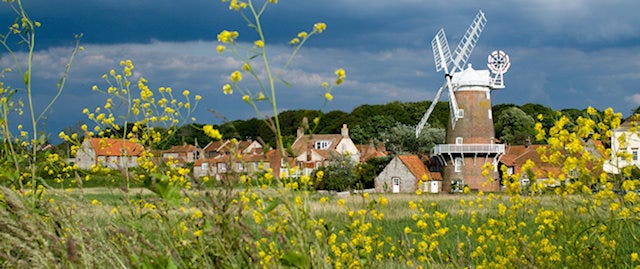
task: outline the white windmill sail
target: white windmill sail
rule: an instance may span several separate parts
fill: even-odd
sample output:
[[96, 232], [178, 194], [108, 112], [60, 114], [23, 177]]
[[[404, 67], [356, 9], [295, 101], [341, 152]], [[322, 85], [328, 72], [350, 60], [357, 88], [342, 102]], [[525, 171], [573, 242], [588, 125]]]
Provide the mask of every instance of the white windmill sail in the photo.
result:
[[460, 117], [458, 106], [451, 83], [451, 74], [459, 70], [466, 65], [471, 53], [477, 42], [481, 33], [485, 26], [487, 21], [484, 13], [480, 10], [462, 38], [452, 56], [444, 30], [440, 29], [434, 38], [431, 43], [437, 72], [444, 70], [446, 80], [443, 86], [438, 91], [433, 101], [416, 128], [416, 137], [418, 137], [421, 131], [425, 126], [430, 115], [433, 111], [445, 87], [448, 89], [450, 104], [450, 113], [452, 124], [452, 128], [455, 128], [455, 123]]

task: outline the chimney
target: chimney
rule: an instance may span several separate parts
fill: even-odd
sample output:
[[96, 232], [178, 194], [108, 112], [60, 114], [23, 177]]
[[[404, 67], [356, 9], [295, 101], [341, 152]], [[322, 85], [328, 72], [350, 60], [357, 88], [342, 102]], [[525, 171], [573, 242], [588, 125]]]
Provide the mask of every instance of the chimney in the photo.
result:
[[297, 130], [297, 138], [302, 138], [300, 137], [304, 136], [304, 129], [302, 127], [298, 127]]
[[349, 137], [349, 131], [347, 127], [347, 124], [343, 124], [341, 131], [342, 138], [343, 137]]

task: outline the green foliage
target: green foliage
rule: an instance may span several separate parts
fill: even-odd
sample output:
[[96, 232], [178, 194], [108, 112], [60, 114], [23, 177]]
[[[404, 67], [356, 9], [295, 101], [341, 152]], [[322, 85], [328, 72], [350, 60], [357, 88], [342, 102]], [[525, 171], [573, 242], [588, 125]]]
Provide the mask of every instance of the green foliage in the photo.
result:
[[[519, 108], [532, 118], [537, 120], [539, 115], [542, 115], [543, 119], [540, 121], [544, 128], [550, 128], [554, 123], [556, 118], [556, 111], [550, 108], [540, 104], [526, 103]], [[493, 115], [499, 115], [498, 113]]]
[[524, 144], [528, 141], [530, 142], [534, 140], [536, 132], [535, 134], [534, 126], [535, 122], [533, 118], [517, 107], [512, 107], [504, 110], [498, 116], [495, 121], [495, 127], [496, 137], [497, 137], [506, 144], [511, 144], [520, 145]]
[[375, 140], [373, 141], [380, 139], [380, 135], [389, 131], [397, 122], [391, 116], [387, 115], [376, 115], [369, 118], [369, 120], [358, 125], [351, 127], [349, 134], [354, 143], [359, 144], [366, 144], [370, 142], [368, 141]]
[[[358, 175], [356, 172], [356, 165], [352, 160], [350, 156], [344, 155], [337, 155], [333, 157], [328, 165], [320, 167], [312, 173], [316, 189], [322, 190], [343, 191], [356, 188], [358, 181]], [[325, 175], [321, 179], [317, 177], [319, 170]]]
[[364, 163], [357, 165], [357, 171], [356, 175], [358, 179], [359, 184], [365, 189], [369, 189], [374, 188], [374, 181], [377, 176], [387, 165], [391, 161], [392, 157], [388, 156], [386, 157], [382, 157], [372, 158], [368, 160]]
[[399, 123], [386, 132], [381, 134], [381, 138], [385, 143], [387, 150], [395, 155], [404, 154], [415, 154], [421, 156], [428, 156], [434, 145], [444, 143], [445, 137], [445, 130], [437, 128], [425, 128], [416, 139], [415, 132], [415, 127]]

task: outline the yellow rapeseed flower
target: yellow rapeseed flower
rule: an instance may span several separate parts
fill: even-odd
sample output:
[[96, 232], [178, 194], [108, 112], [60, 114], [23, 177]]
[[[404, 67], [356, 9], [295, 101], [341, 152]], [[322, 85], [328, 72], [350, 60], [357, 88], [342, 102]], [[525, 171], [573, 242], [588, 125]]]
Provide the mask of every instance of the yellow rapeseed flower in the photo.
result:
[[218, 140], [222, 138], [222, 136], [219, 131], [220, 130], [214, 129], [212, 125], [205, 125], [204, 127], [203, 125], [203, 130], [206, 135], [214, 139], [218, 139]]
[[241, 81], [242, 80], [242, 76], [241, 72], [236, 70], [237, 71], [232, 72], [232, 74], [230, 76], [231, 81], [235, 83], [237, 83]]
[[331, 93], [327, 92], [326, 94], [325, 92], [325, 98], [327, 101], [331, 101], [333, 99], [333, 95], [332, 97]]
[[322, 33], [326, 28], [326, 24], [321, 22], [314, 24], [314, 31], [319, 32], [317, 33]]
[[237, 31], [231, 31], [223, 30], [222, 32], [218, 34], [217, 38], [219, 42], [226, 43], [231, 43], [235, 41], [235, 40], [239, 35]]
[[229, 95], [233, 93], [233, 90], [230, 84], [225, 84], [223, 87], [223, 92], [225, 95]]
[[343, 82], [346, 77], [346, 71], [344, 69], [340, 68], [335, 71], [336, 79], [336, 85], [339, 85]]
[[263, 48], [264, 46], [264, 41], [262, 40], [257, 40], [254, 42], [254, 46], [258, 48]]
[[225, 52], [223, 51], [227, 48], [223, 45], [218, 45], [216, 48], [217, 52], [220, 53]]

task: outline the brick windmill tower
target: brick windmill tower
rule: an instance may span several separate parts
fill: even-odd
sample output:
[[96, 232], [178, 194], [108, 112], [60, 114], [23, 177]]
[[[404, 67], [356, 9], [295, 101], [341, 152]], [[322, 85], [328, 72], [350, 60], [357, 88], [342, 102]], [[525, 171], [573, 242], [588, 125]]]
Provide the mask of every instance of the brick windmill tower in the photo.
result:
[[[450, 51], [444, 30], [440, 29], [432, 41], [435, 64], [437, 72], [445, 70], [445, 82], [437, 92], [433, 101], [416, 129], [416, 137], [420, 134], [441, 95], [446, 89], [449, 97], [450, 119], [447, 124], [446, 137], [446, 144], [440, 144], [435, 146], [431, 154], [432, 160], [436, 160], [443, 168], [443, 191], [456, 192], [467, 186], [472, 190], [493, 191], [500, 191], [500, 185], [496, 168], [498, 157], [503, 154], [505, 149], [503, 144], [494, 144], [495, 136], [490, 95], [492, 89], [504, 89], [503, 75], [508, 69], [510, 65], [508, 57], [503, 51], [495, 51], [489, 55], [488, 70], [475, 70], [469, 65], [465, 67], [468, 59], [486, 23], [486, 18], [480, 10], [453, 53]], [[488, 162], [494, 165], [488, 176], [482, 176], [483, 166]], [[487, 180], [488, 177], [496, 180]]]

